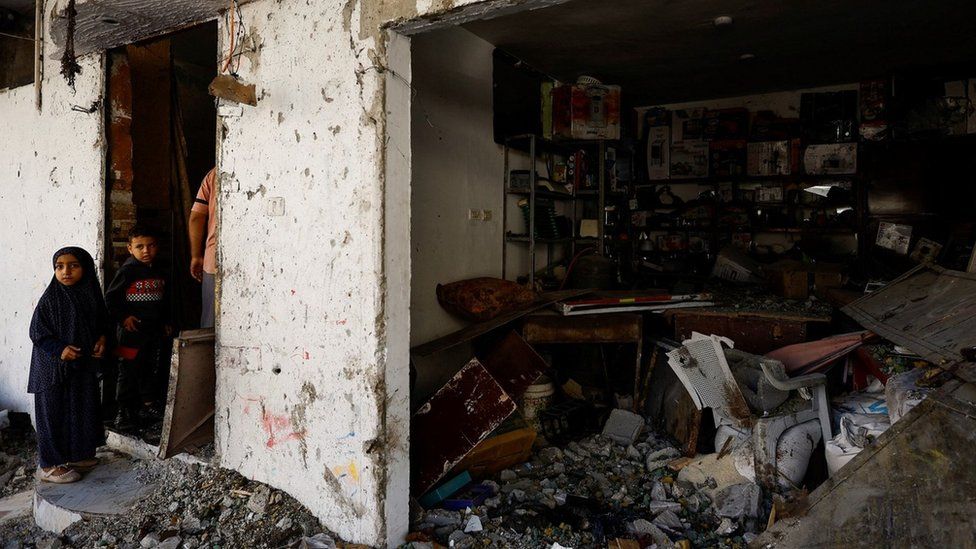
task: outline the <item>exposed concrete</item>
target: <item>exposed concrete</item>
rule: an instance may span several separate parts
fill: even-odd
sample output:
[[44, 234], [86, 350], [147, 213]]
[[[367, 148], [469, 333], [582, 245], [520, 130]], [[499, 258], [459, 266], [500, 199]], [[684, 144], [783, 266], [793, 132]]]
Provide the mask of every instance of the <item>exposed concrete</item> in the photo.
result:
[[[408, 420], [407, 388], [409, 225], [409, 155], [402, 139], [387, 134], [386, 100], [402, 132], [410, 98], [403, 88], [396, 99], [387, 98], [386, 90], [404, 70], [405, 42], [389, 54], [383, 24], [475, 6], [475, 1], [352, 0], [342, 3], [259, 0], [241, 5], [245, 47], [236, 72], [259, 90], [257, 107], [226, 106], [219, 118], [219, 224], [217, 446], [221, 464], [291, 493], [344, 539], [372, 545], [397, 545], [406, 529]], [[25, 391], [30, 349], [26, 328], [35, 302], [49, 279], [49, 256], [59, 245], [80, 243], [101, 258], [104, 195], [102, 109], [81, 113], [102, 96], [104, 71], [100, 54], [83, 57], [75, 93], [61, 79], [53, 43], [45, 60], [44, 113], [36, 114], [30, 87], [0, 92], [0, 135], [5, 136], [0, 159], [0, 213], [8, 225], [2, 233], [11, 258], [0, 266], [9, 297], [0, 307], [0, 406], [27, 411], [33, 406]], [[157, 14], [113, 32], [124, 41], [144, 39], [213, 13]], [[79, 0], [79, 7], [124, 8], [137, 0]], [[283, 199], [284, 215], [268, 215], [270, 198]], [[402, 156], [392, 166], [389, 143], [399, 143]], [[157, 11], [178, 11], [181, 4], [152, 4]], [[47, 5], [49, 16], [64, 8], [64, 0]], [[229, 30], [222, 19], [219, 36], [226, 41]]]
[[[101, 245], [103, 218], [103, 184], [102, 113], [99, 102], [103, 85], [102, 56], [92, 55], [79, 60], [83, 71], [76, 81], [76, 92], [71, 90], [60, 75], [56, 61], [46, 59], [43, 84], [44, 96], [42, 112], [35, 110], [33, 86], [26, 86], [0, 91], [0, 236], [4, 260], [0, 262], [0, 278], [3, 282], [3, 302], [0, 306], [0, 407], [20, 411], [33, 411], [33, 398], [26, 393], [31, 347], [27, 334], [33, 308], [53, 275], [51, 257], [56, 250], [69, 244], [85, 247], [100, 265], [104, 252]], [[71, 108], [90, 109], [95, 104], [95, 112], [78, 112]]]
[[34, 491], [27, 490], [22, 492], [0, 499], [0, 523], [31, 514]]
[[153, 485], [142, 482], [139, 478], [133, 458], [102, 452], [99, 456], [101, 463], [79, 481], [71, 484], [58, 484], [38, 482], [35, 489], [34, 506], [35, 523], [41, 528], [59, 534], [70, 525], [87, 516], [98, 515], [119, 515], [128, 511], [143, 497], [152, 491]]

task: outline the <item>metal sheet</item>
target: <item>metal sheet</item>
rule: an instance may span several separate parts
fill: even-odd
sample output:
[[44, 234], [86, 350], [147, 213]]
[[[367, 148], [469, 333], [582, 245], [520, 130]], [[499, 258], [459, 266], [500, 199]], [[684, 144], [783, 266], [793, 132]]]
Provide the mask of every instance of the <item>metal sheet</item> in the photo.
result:
[[214, 440], [215, 380], [214, 329], [183, 331], [175, 342], [171, 361], [168, 394], [158, 455], [165, 459], [177, 454], [189, 447], [201, 445]]
[[510, 397], [517, 400], [523, 395], [526, 390], [548, 367], [543, 358], [516, 332], [512, 330], [491, 353], [484, 357], [483, 365]]
[[413, 468], [412, 491], [416, 494], [423, 494], [458, 463], [516, 410], [516, 404], [478, 360], [473, 359], [413, 415], [411, 426], [411, 447]]
[[886, 286], [844, 307], [842, 311], [866, 328], [897, 344], [908, 348], [930, 361], [944, 367], [952, 366], [963, 361], [960, 351], [965, 348], [976, 346], [976, 330], [973, 325], [976, 314], [976, 273], [967, 273], [924, 264], [909, 271]]

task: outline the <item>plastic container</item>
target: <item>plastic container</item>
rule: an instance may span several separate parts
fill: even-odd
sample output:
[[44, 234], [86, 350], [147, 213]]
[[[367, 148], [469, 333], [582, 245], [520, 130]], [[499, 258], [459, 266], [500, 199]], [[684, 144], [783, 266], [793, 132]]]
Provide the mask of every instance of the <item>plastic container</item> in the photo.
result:
[[549, 407], [552, 402], [555, 389], [554, 385], [549, 378], [542, 376], [536, 380], [536, 382], [528, 387], [525, 392], [522, 399], [522, 414], [526, 421], [538, 431], [540, 430], [539, 419], [538, 420], [539, 413]]

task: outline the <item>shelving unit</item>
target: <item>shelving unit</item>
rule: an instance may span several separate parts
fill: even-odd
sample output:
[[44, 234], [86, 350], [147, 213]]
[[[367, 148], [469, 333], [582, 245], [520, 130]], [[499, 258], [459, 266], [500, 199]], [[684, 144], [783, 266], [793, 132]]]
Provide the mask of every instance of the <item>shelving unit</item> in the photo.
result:
[[[504, 142], [504, 190], [503, 207], [502, 278], [508, 278], [508, 244], [527, 244], [529, 257], [528, 281], [530, 285], [534, 285], [537, 271], [537, 245], [546, 245], [546, 263], [542, 269], [548, 274], [554, 265], [552, 261], [554, 245], [567, 245], [570, 257], [576, 253], [577, 245], [604, 242], [603, 212], [605, 200], [606, 142], [602, 140], [583, 141], [553, 140], [530, 134], [511, 136]], [[538, 161], [559, 156], [568, 156], [579, 150], [596, 148], [598, 161], [597, 172], [597, 184], [595, 189], [573, 189], [572, 195], [538, 188], [540, 179], [537, 168]], [[568, 215], [571, 226], [571, 236], [545, 239], [537, 236], [536, 206], [539, 199], [567, 202], [571, 204]], [[528, 234], [512, 234], [507, 230], [509, 219], [508, 195], [528, 197]], [[598, 238], [582, 238], [577, 235], [582, 201], [597, 201]], [[514, 151], [526, 152], [529, 157], [529, 185], [527, 189], [512, 187], [512, 155]], [[599, 246], [599, 253], [603, 253], [603, 246]], [[550, 180], [551, 174], [547, 174], [546, 180]]]

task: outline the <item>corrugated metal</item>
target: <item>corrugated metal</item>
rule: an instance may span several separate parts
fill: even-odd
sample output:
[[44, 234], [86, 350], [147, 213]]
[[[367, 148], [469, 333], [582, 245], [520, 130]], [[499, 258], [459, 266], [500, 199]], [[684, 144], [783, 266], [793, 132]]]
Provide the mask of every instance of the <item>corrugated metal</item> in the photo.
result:
[[866, 328], [897, 344], [907, 347], [933, 363], [948, 367], [962, 362], [961, 349], [976, 346], [976, 274], [950, 270], [932, 265], [920, 265], [893, 281], [883, 288], [851, 303], [841, 310]]

